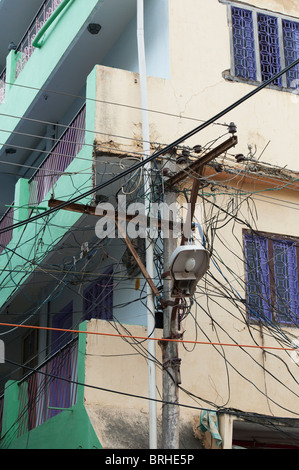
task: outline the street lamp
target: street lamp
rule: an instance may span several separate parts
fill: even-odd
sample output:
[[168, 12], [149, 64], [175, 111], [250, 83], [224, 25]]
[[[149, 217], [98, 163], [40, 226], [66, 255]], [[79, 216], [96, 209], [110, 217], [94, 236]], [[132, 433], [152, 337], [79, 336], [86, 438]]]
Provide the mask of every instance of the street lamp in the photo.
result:
[[180, 296], [181, 297], [190, 297], [194, 294], [198, 281], [202, 278], [209, 268], [209, 252], [201, 245], [187, 245], [178, 247], [173, 253], [170, 259], [170, 272], [173, 282], [171, 296], [174, 297]]

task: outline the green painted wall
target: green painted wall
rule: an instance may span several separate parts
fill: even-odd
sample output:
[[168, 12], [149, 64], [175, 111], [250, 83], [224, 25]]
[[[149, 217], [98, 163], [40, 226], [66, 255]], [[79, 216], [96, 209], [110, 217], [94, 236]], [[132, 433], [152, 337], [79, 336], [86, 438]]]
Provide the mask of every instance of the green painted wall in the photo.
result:
[[101, 446], [93, 429], [86, 411], [83, 405], [75, 405], [74, 407], [62, 412], [58, 415], [50, 419], [42, 425], [19, 438], [12, 441], [8, 447], [5, 447], [5, 442], [0, 447], [0, 449], [75, 449], [101, 449]]
[[[1, 111], [1, 128], [8, 132], [0, 132], [0, 145], [5, 143], [9, 136], [9, 132], [14, 130], [20, 120], [11, 116], [23, 116], [37, 95], [38, 89], [42, 87], [70, 46], [78, 33], [96, 6], [100, 4], [102, 0], [71, 0], [43, 37], [43, 44], [41, 49], [36, 49], [17, 79], [15, 83], [23, 86], [12, 86], [7, 84], [5, 102], [0, 105]], [[31, 223], [26, 227], [20, 227], [14, 230], [12, 240], [3, 252], [1, 258], [1, 266], [8, 266], [14, 273], [13, 279], [5, 270], [0, 272], [0, 308], [28, 277], [35, 267], [23, 261], [35, 258], [41, 260], [46, 254], [80, 218], [80, 214], [64, 211], [59, 211], [50, 217], [49, 222], [56, 226], [54, 231], [48, 224], [43, 231], [43, 244], [37, 244], [40, 227], [40, 222]], [[93, 132], [86, 132], [86, 144], [78, 155], [68, 167], [67, 171], [73, 173], [71, 177], [62, 175], [55, 186], [55, 198], [65, 200], [78, 195], [78, 191], [82, 192], [91, 189], [92, 180], [91, 176], [92, 168], [92, 146], [94, 138]], [[28, 215], [27, 209], [19, 209], [20, 206], [27, 206], [29, 193], [27, 180], [20, 180], [15, 189], [15, 203], [17, 207], [14, 217], [14, 222], [26, 219]], [[91, 99], [86, 104], [86, 129], [93, 131], [95, 120], [95, 73], [93, 70], [87, 80], [87, 94]], [[7, 68], [10, 80], [14, 77], [16, 57], [12, 50], [7, 59]], [[47, 207], [50, 193], [40, 205]], [[91, 198], [80, 201], [84, 203], [89, 202]], [[31, 73], [36, 69], [40, 73]]]
[[[65, 55], [75, 39], [78, 33], [85, 23], [92, 12], [103, 1], [99, 0], [71, 0], [67, 6], [58, 17], [43, 37], [43, 44], [42, 48], [36, 49], [15, 82], [16, 86], [7, 84], [4, 102], [0, 106], [2, 115], [1, 118], [1, 129], [5, 129], [6, 132], [0, 131], [0, 145], [5, 144], [10, 134], [15, 128], [20, 120], [19, 117], [24, 115], [33, 101], [36, 97], [39, 89], [44, 87], [47, 81], [59, 62]], [[9, 73], [7, 80], [13, 78], [17, 59], [13, 51], [7, 58], [7, 70]]]
[[[9, 381], [6, 385], [4, 404], [2, 434], [0, 449], [101, 449], [102, 447], [93, 428], [88, 415], [84, 406], [84, 386], [78, 385], [76, 405], [60, 413], [43, 424], [20, 437], [17, 436], [18, 430], [18, 415], [19, 403], [18, 396], [19, 386], [18, 382], [13, 381]], [[85, 365], [86, 335], [82, 333], [79, 336], [78, 361], [78, 383], [85, 383]], [[86, 331], [86, 321], [79, 326], [80, 331]]]
[[[1, 255], [1, 267], [9, 262], [9, 270], [13, 270], [14, 274], [13, 279], [8, 275], [7, 271], [0, 271], [0, 308], [12, 294], [19, 289], [21, 285], [36, 268], [23, 260], [31, 260], [35, 258], [40, 262], [68, 231], [82, 216], [78, 213], [60, 210], [51, 215], [46, 224], [41, 224], [40, 220], [14, 229], [13, 238]], [[85, 145], [66, 170], [73, 175], [61, 175], [55, 186], [55, 199], [67, 200], [78, 195], [78, 191], [83, 192], [92, 189], [92, 161], [95, 121], [95, 97], [96, 69], [94, 69], [87, 78], [87, 96], [93, 98], [86, 101], [86, 131]], [[29, 196], [28, 180], [20, 179], [15, 188], [15, 204], [17, 208], [14, 217], [14, 223], [28, 218], [28, 212], [25, 208], [17, 209], [27, 205]], [[51, 190], [38, 207], [48, 207], [48, 202], [51, 196]], [[91, 197], [81, 199], [82, 204], [90, 202]], [[42, 236], [43, 243], [39, 244], [38, 240]]]

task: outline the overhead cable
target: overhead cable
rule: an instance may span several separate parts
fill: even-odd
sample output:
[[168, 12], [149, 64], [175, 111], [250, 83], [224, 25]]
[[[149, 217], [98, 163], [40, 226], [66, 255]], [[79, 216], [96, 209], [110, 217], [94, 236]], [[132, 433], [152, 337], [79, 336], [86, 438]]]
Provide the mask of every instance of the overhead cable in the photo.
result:
[[292, 63], [281, 71], [276, 74], [256, 88], [205, 122], [195, 128], [165, 147], [155, 152], [150, 156], [139, 162], [115, 176], [109, 180], [96, 186], [90, 190], [85, 192], [74, 198], [46, 211], [42, 214], [37, 215], [30, 218], [7, 227], [0, 230], [0, 234], [10, 230], [27, 224], [66, 207], [70, 203], [74, 203], [99, 191], [140, 168], [143, 167], [160, 156], [170, 151], [175, 147], [209, 126], [222, 117], [261, 91], [278, 78], [299, 64], [299, 59], [298, 59]]

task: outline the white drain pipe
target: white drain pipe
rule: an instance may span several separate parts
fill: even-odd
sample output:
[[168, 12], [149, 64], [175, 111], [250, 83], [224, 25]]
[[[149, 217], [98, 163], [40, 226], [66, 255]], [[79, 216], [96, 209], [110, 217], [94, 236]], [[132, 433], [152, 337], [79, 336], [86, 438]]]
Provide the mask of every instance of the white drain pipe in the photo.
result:
[[[140, 83], [142, 115], [143, 149], [144, 159], [150, 156], [150, 144], [148, 111], [147, 84], [146, 64], [144, 38], [144, 0], [137, 0], [137, 30], [138, 52]], [[149, 339], [148, 344], [148, 366], [149, 388], [149, 449], [157, 449], [157, 415], [155, 397], [156, 399], [156, 386], [155, 347], [155, 341]], [[155, 336], [155, 308], [153, 294], [148, 284], [147, 287], [147, 324], [148, 336]], [[147, 236], [146, 243], [146, 268], [151, 278], [154, 279], [154, 256], [153, 247], [149, 238]], [[146, 195], [150, 191], [151, 163], [147, 163], [143, 168], [144, 182], [144, 191]], [[147, 215], [150, 208], [150, 201], [145, 200]]]

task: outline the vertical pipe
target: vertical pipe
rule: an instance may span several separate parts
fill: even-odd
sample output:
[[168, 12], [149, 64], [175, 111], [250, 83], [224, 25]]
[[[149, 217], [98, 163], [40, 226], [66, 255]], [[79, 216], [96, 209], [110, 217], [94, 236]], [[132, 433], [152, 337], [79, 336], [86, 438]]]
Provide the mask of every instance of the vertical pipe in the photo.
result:
[[[137, 0], [137, 31], [138, 53], [142, 113], [143, 149], [144, 159], [150, 156], [149, 118], [148, 117], [147, 83], [146, 62], [145, 56], [144, 33], [144, 0]], [[157, 449], [157, 415], [155, 398], [156, 398], [156, 375], [155, 360], [155, 341], [148, 341], [148, 366], [149, 388], [149, 445], [150, 449]], [[155, 328], [155, 308], [153, 294], [150, 287], [147, 285], [147, 322], [148, 336], [154, 336]], [[154, 278], [153, 246], [148, 232], [146, 240], [146, 266], [150, 277]], [[148, 194], [151, 189], [150, 181], [151, 173], [151, 162], [144, 166], [143, 172], [144, 178], [144, 193]], [[149, 213], [150, 205], [150, 200], [146, 197], [146, 212]]]

